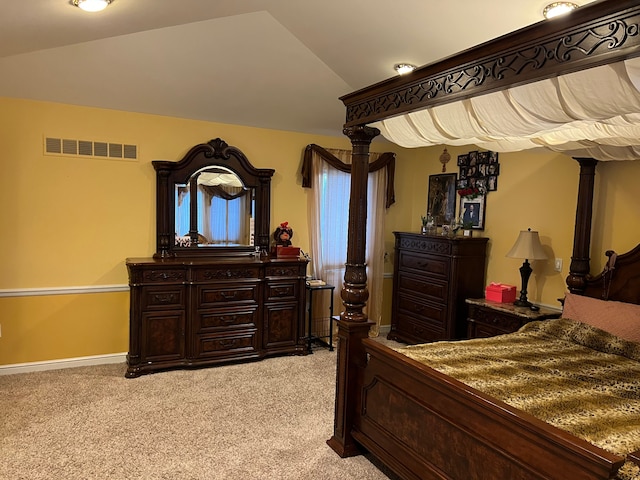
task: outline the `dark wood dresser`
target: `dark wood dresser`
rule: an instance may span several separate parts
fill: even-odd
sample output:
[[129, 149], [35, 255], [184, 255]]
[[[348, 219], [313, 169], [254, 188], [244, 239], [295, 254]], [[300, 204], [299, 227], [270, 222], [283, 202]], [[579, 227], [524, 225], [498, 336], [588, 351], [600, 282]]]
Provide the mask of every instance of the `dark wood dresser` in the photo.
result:
[[519, 307], [512, 304], [514, 303], [500, 303], [481, 298], [477, 299], [467, 299], [466, 301], [469, 306], [468, 321], [468, 338], [480, 338], [489, 337], [502, 334], [513, 333], [529, 322], [533, 321], [557, 318], [561, 317], [561, 311], [544, 307], [540, 307], [539, 311], [534, 311], [527, 307]]
[[484, 287], [487, 238], [477, 238], [430, 236], [415, 233], [395, 232], [395, 251], [392, 312], [391, 329], [387, 338], [408, 343], [421, 343], [440, 340], [462, 338], [466, 337], [467, 304], [465, 298], [482, 296]]
[[126, 377], [132, 378], [157, 370], [184, 367], [199, 367], [259, 358], [279, 354], [302, 354], [308, 352], [305, 330], [305, 287], [307, 260], [298, 257], [277, 258], [269, 256], [271, 179], [276, 170], [254, 167], [242, 151], [217, 137], [206, 143], [195, 145], [177, 162], [162, 160], [151, 161], [156, 173], [156, 252], [152, 258], [127, 258], [130, 290], [130, 339]]
[[204, 366], [242, 360], [255, 359], [277, 354], [302, 354], [307, 352], [304, 322], [306, 260], [260, 260], [247, 256], [234, 258], [181, 258], [161, 260], [151, 258], [127, 259], [130, 289], [130, 345], [127, 360], [127, 378], [158, 370], [179, 367]]

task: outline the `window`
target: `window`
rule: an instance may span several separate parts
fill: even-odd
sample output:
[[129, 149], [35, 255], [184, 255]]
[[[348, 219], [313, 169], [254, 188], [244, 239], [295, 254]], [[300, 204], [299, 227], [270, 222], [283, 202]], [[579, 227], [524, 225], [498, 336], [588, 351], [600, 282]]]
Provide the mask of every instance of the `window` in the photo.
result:
[[[314, 276], [336, 286], [334, 302], [336, 312], [342, 310], [341, 288], [343, 283], [347, 253], [349, 208], [351, 175], [333, 167], [316, 155], [312, 163], [312, 198], [310, 202], [311, 245]], [[366, 255], [368, 289], [370, 294], [366, 310], [368, 317], [378, 325], [381, 321], [384, 244], [384, 217], [386, 173], [384, 169], [369, 173], [368, 192]], [[329, 152], [346, 164], [350, 163], [351, 151], [332, 150]], [[377, 328], [373, 328], [373, 334], [377, 336]]]

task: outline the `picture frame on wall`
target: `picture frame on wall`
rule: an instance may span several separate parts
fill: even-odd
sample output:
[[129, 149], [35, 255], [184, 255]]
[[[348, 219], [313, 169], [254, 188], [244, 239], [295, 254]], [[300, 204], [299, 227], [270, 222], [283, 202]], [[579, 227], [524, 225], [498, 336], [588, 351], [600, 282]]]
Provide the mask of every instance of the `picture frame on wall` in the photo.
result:
[[427, 213], [430, 213], [434, 218], [437, 226], [441, 226], [445, 223], [449, 222], [456, 217], [456, 197], [457, 175], [455, 172], [450, 174], [438, 174], [429, 176], [429, 185], [427, 201]]
[[485, 217], [486, 195], [477, 195], [474, 197], [460, 197], [460, 207], [459, 211], [462, 219], [464, 228], [470, 224], [472, 230], [484, 230]]

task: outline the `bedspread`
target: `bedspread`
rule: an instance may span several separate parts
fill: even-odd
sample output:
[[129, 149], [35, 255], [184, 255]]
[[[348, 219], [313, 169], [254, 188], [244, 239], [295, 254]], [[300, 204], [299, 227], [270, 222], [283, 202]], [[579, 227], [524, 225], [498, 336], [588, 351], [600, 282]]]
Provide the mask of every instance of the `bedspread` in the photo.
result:
[[[528, 323], [516, 333], [483, 339], [443, 342], [403, 347], [396, 350], [462, 382], [608, 451], [622, 456], [640, 449], [640, 344], [626, 341], [588, 325], [564, 319]], [[618, 473], [620, 480], [640, 480], [640, 468], [628, 460]]]

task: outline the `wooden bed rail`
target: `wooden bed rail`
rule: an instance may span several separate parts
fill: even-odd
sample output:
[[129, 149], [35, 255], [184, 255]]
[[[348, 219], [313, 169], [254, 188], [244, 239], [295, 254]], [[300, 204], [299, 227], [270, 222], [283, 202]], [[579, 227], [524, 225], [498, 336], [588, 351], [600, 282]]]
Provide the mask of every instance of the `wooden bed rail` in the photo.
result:
[[569, 434], [386, 347], [371, 339], [364, 339], [363, 344], [369, 359], [363, 375], [361, 408], [352, 432], [354, 438], [372, 453], [404, 478], [467, 479], [469, 472], [476, 472], [476, 478], [490, 480], [500, 479], [599, 480], [614, 478], [624, 459]]

